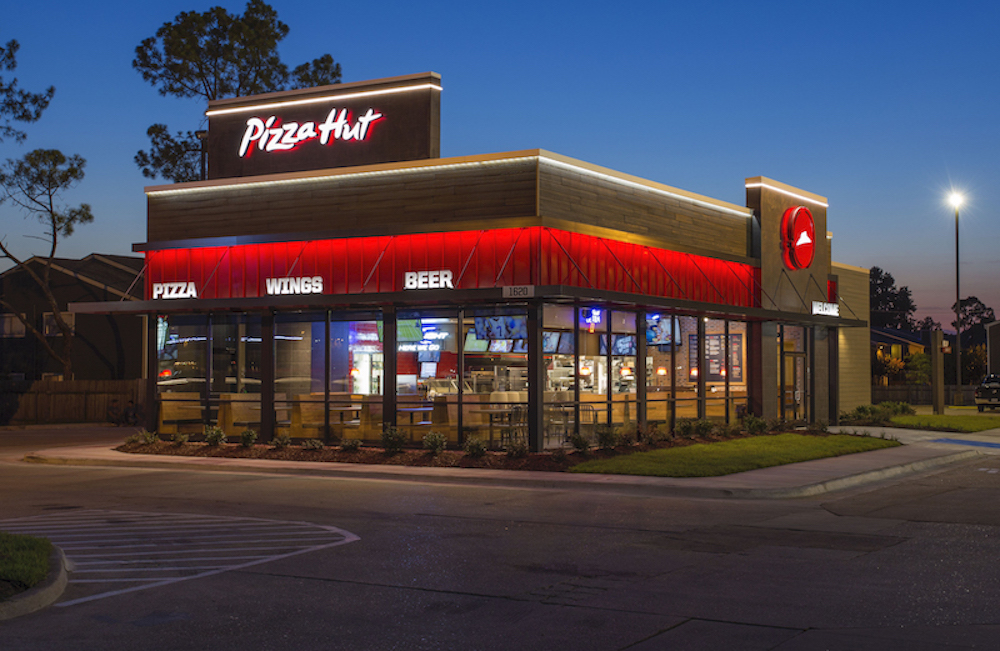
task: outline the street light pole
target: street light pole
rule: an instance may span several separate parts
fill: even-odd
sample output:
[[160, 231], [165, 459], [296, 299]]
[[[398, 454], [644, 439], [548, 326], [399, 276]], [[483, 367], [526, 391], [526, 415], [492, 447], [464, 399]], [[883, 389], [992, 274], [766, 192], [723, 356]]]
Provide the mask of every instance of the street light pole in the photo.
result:
[[961, 368], [961, 343], [960, 339], [961, 329], [960, 314], [961, 310], [960, 299], [959, 241], [959, 209], [965, 198], [960, 193], [954, 192], [950, 195], [949, 200], [955, 210], [955, 238], [956, 300], [955, 304], [956, 328], [955, 354], [956, 382], [956, 392], [953, 401], [955, 405], [963, 404], [961, 389], [962, 385]]

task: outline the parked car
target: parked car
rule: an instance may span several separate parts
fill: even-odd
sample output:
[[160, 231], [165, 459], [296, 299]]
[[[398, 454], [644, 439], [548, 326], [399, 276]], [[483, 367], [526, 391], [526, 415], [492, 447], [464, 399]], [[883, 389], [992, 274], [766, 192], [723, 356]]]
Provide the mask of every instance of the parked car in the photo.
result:
[[986, 407], [993, 409], [1000, 407], [1000, 377], [996, 374], [989, 374], [975, 390], [975, 402], [979, 412], [983, 412]]

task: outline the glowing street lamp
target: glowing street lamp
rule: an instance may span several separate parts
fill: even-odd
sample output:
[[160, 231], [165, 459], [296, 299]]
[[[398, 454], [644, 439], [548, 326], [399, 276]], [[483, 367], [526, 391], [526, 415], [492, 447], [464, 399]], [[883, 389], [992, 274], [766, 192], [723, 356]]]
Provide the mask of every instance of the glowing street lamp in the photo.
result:
[[964, 197], [961, 193], [953, 191], [948, 198], [948, 202], [954, 207], [955, 213], [955, 238], [956, 300], [955, 305], [956, 327], [956, 343], [955, 348], [956, 370], [956, 383], [957, 389], [954, 401], [956, 405], [962, 404], [961, 393], [962, 380], [961, 375], [961, 353], [960, 330], [960, 283], [959, 260], [959, 209], [964, 201]]

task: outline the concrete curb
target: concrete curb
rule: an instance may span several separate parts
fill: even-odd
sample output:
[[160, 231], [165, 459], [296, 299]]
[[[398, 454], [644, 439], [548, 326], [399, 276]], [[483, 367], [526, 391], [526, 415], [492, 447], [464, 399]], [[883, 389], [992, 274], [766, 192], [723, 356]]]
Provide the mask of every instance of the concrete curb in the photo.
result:
[[11, 619], [35, 612], [51, 605], [61, 597], [67, 585], [67, 563], [63, 550], [55, 545], [49, 559], [49, 569], [47, 577], [43, 582], [24, 592], [16, 595], [5, 601], [0, 602], [0, 621]]
[[722, 478], [697, 478], [685, 479], [620, 475], [580, 474], [549, 472], [391, 466], [370, 466], [342, 463], [284, 462], [249, 459], [170, 457], [169, 461], [119, 453], [122, 458], [48, 457], [43, 451], [24, 456], [25, 462], [83, 466], [103, 466], [260, 474], [271, 474], [385, 481], [400, 481], [454, 485], [474, 485], [526, 489], [583, 490], [646, 496], [664, 496], [706, 498], [765, 499], [789, 499], [809, 497], [954, 464], [981, 455], [978, 450], [967, 450], [873, 469], [796, 486], [761, 487], [724, 485], [710, 485]]
[[980, 451], [970, 450], [951, 454], [859, 473], [812, 484], [788, 488], [748, 489], [739, 497], [754, 498], [788, 499], [813, 496], [845, 489], [946, 466], [984, 455]]

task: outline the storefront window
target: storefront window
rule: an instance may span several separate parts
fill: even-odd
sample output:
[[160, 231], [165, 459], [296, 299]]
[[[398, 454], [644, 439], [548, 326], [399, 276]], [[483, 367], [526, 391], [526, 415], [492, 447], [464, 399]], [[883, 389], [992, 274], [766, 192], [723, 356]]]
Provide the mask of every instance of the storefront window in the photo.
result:
[[[543, 306], [542, 354], [546, 380], [543, 397], [544, 448], [562, 447], [567, 443], [569, 435], [575, 431], [580, 412], [576, 402], [575, 343], [574, 317], [575, 309], [569, 306], [547, 304]], [[591, 435], [594, 424], [594, 410], [584, 409], [585, 418], [580, 424], [585, 435]]]
[[204, 425], [206, 407], [204, 403], [208, 365], [208, 342], [209, 334], [208, 317], [203, 315], [182, 316], [181, 315], [157, 316], [156, 338], [157, 356], [158, 425], [157, 432], [168, 439], [175, 434], [196, 434], [201, 432]]
[[664, 431], [669, 430], [674, 405], [672, 387], [677, 375], [674, 359], [679, 355], [680, 340], [680, 324], [678, 318], [666, 312], [649, 312], [645, 314], [647, 350], [646, 369], [647, 395], [647, 422], [658, 426]]
[[474, 436], [485, 441], [492, 447], [503, 447], [513, 438], [527, 439], [527, 413], [528, 395], [527, 364], [527, 316], [525, 310], [514, 308], [506, 311], [471, 311], [466, 314], [461, 330], [464, 355], [464, 366], [462, 370], [463, 396], [463, 429], [465, 437]]
[[599, 307], [580, 308], [577, 336], [579, 340], [579, 356], [578, 367], [580, 390], [580, 422], [608, 423], [608, 398], [609, 394], [608, 369], [608, 352], [607, 339], [609, 311]]
[[275, 376], [274, 402], [277, 433], [285, 433], [296, 438], [325, 438], [324, 399], [325, 365], [324, 361], [326, 314], [322, 312], [312, 313], [285, 313], [276, 315], [274, 328]]
[[456, 311], [400, 311], [397, 316], [397, 347], [396, 356], [397, 426], [404, 431], [411, 442], [419, 443], [424, 435], [433, 429], [448, 436], [455, 444], [458, 440], [457, 424], [459, 383], [458, 366], [458, 328]]
[[[610, 356], [611, 372], [608, 380], [612, 399], [612, 424], [616, 426], [633, 424], [637, 413], [636, 406], [636, 322], [635, 313], [615, 311], [610, 313], [611, 335], [610, 346], [607, 352]], [[602, 341], [602, 348], [605, 348], [606, 337]]]
[[698, 356], [698, 317], [682, 316], [678, 318], [681, 345], [675, 357], [677, 374], [676, 383], [676, 419], [695, 419], [699, 418], [698, 399], [698, 379], [700, 371], [700, 366]]
[[211, 405], [217, 408], [216, 424], [229, 436], [238, 436], [242, 430], [249, 428], [260, 430], [261, 353], [261, 321], [259, 315], [224, 315], [212, 314], [212, 328]]

